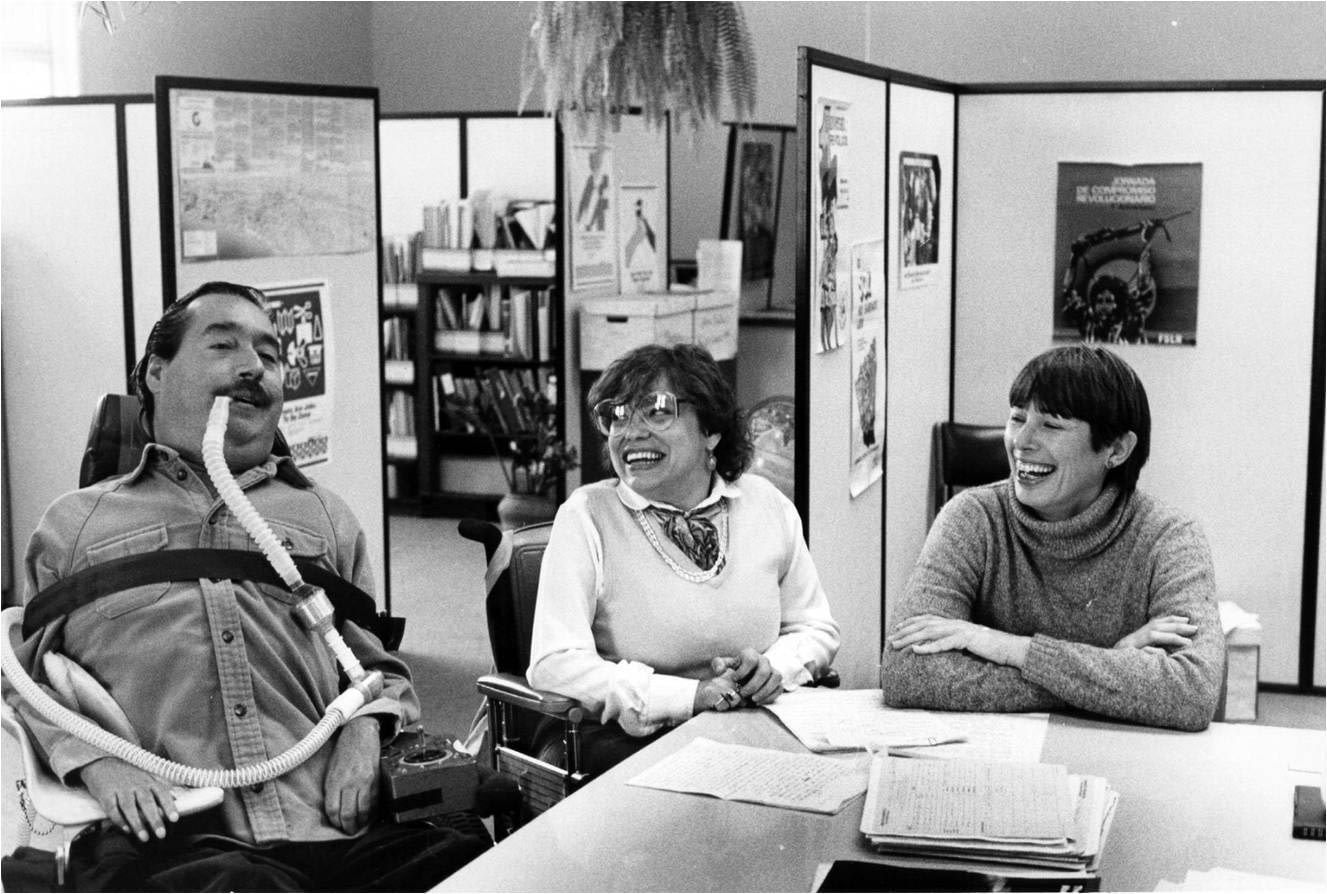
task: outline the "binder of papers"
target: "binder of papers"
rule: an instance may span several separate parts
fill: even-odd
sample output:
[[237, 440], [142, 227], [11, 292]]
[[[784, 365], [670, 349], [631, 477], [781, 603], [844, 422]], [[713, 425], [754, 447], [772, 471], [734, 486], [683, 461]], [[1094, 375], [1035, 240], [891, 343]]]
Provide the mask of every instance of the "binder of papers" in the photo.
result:
[[1101, 777], [1072, 775], [1061, 765], [955, 760], [923, 761], [877, 756], [872, 763], [861, 829], [876, 850], [884, 854], [1096, 873], [1118, 796]]

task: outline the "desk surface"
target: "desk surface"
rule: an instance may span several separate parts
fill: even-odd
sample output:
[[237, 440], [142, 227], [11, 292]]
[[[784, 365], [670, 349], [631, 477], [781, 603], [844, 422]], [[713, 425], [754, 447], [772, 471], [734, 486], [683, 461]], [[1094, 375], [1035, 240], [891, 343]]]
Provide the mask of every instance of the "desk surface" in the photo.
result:
[[[625, 785], [629, 779], [699, 735], [726, 742], [803, 752], [802, 746], [767, 711], [753, 710], [698, 716], [591, 783], [446, 880], [437, 890], [474, 891], [809, 891], [817, 865], [838, 858], [873, 858], [859, 831], [863, 799], [855, 799], [833, 817]], [[1324, 883], [1324, 844], [1290, 837], [1293, 785], [1320, 784], [1325, 732], [1216, 723], [1203, 733], [1182, 733], [1052, 714], [1042, 754], [1043, 762], [1065, 764], [1070, 771], [1104, 776], [1122, 795], [1102, 864], [1103, 890], [1152, 891], [1160, 880], [1182, 881], [1188, 870], [1228, 869]]]

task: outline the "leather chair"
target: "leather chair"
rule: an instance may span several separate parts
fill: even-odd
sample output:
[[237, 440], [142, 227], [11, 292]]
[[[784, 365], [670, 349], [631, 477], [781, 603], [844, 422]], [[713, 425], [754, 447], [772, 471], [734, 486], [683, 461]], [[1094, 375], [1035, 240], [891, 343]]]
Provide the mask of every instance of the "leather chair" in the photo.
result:
[[[539, 814], [584, 784], [587, 778], [581, 769], [579, 726], [585, 712], [573, 699], [529, 687], [524, 674], [529, 664], [535, 604], [541, 564], [553, 523], [545, 522], [505, 532], [491, 523], [467, 519], [459, 522], [460, 535], [483, 545], [488, 565], [486, 575], [486, 613], [495, 672], [478, 677], [477, 690], [487, 698], [488, 756], [491, 767], [515, 781], [521, 791], [521, 809], [495, 817], [495, 837], [502, 839], [528, 818]], [[559, 722], [566, 764], [559, 767], [536, 758], [542, 742], [535, 742], [535, 734], [545, 717]]]
[[933, 457], [932, 498], [928, 523], [933, 522], [941, 507], [960, 490], [1005, 479], [1010, 473], [1003, 437], [1004, 427], [940, 421], [933, 426]]

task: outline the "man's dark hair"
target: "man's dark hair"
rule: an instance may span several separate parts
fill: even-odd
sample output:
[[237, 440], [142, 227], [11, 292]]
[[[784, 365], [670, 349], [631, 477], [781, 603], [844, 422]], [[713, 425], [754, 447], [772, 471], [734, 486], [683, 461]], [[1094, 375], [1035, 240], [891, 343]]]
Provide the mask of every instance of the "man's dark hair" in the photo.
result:
[[1009, 403], [1011, 407], [1025, 407], [1034, 403], [1041, 412], [1083, 420], [1090, 425], [1093, 450], [1100, 450], [1127, 432], [1133, 432], [1138, 439], [1128, 459], [1107, 472], [1107, 482], [1115, 481], [1126, 494], [1133, 491], [1150, 451], [1150, 408], [1145, 388], [1133, 369], [1114, 353], [1103, 348], [1081, 344], [1051, 349], [1032, 359], [1018, 374], [1010, 388]]
[[187, 310], [193, 301], [208, 295], [229, 295], [249, 301], [267, 313], [267, 301], [265, 295], [257, 288], [221, 281], [213, 281], [204, 284], [173, 301], [154, 325], [148, 337], [143, 355], [137, 363], [131, 375], [131, 385], [141, 404], [141, 420], [146, 431], [151, 435], [154, 409], [154, 397], [147, 385], [147, 373], [150, 360], [154, 355], [166, 360], [172, 360], [178, 351], [188, 326]]
[[680, 344], [672, 347], [649, 345], [637, 348], [616, 359], [593, 385], [587, 398], [587, 410], [592, 413], [595, 405], [605, 399], [632, 403], [652, 392], [659, 377], [666, 379], [678, 399], [689, 401], [695, 410], [704, 434], [719, 434], [721, 438], [714, 451], [717, 473], [727, 481], [734, 481], [748, 468], [752, 457], [752, 448], [733, 388], [708, 350], [698, 345]]

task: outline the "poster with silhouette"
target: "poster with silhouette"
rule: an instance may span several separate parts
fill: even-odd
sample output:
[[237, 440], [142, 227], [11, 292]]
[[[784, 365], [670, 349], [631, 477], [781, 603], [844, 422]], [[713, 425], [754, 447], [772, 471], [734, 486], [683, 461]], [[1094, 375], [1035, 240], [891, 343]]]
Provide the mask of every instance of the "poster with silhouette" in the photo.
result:
[[885, 408], [885, 339], [886, 335], [885, 242], [881, 239], [853, 244], [850, 254], [850, 327], [848, 335], [851, 357], [850, 467], [849, 482], [850, 497], [856, 498], [882, 476]]
[[278, 337], [282, 363], [284, 404], [279, 425], [290, 447], [296, 466], [304, 467], [326, 462], [331, 458], [332, 391], [330, 387], [328, 337], [330, 307], [327, 282], [307, 282], [260, 287], [267, 299], [267, 309]]
[[813, 306], [818, 308], [812, 342], [815, 354], [836, 350], [843, 345], [848, 315], [847, 259], [840, 256], [839, 245], [851, 235], [840, 231], [840, 213], [850, 207], [848, 164], [849, 128], [849, 102], [820, 97], [815, 103], [813, 128], [817, 142], [816, 158], [817, 175], [812, 178], [812, 204], [815, 216], [812, 243]]
[[901, 289], [916, 288], [926, 285], [934, 276], [940, 263], [939, 251], [941, 226], [939, 201], [941, 181], [940, 161], [935, 155], [901, 151], [899, 161], [899, 248], [898, 255], [899, 285]]
[[1060, 162], [1058, 174], [1053, 325], [1054, 341], [1196, 346], [1202, 182], [1201, 163], [1120, 164]]
[[616, 188], [612, 148], [605, 144], [572, 145], [567, 162], [569, 185], [568, 193], [570, 222], [571, 287], [573, 291], [595, 286], [615, 286], [618, 278], [616, 229], [617, 217], [614, 207]]
[[659, 253], [663, 247], [659, 232], [661, 217], [659, 203], [660, 189], [655, 185], [623, 185], [619, 192], [619, 215], [618, 230], [620, 245], [621, 292], [625, 294], [665, 289], [665, 284], [661, 282]]

